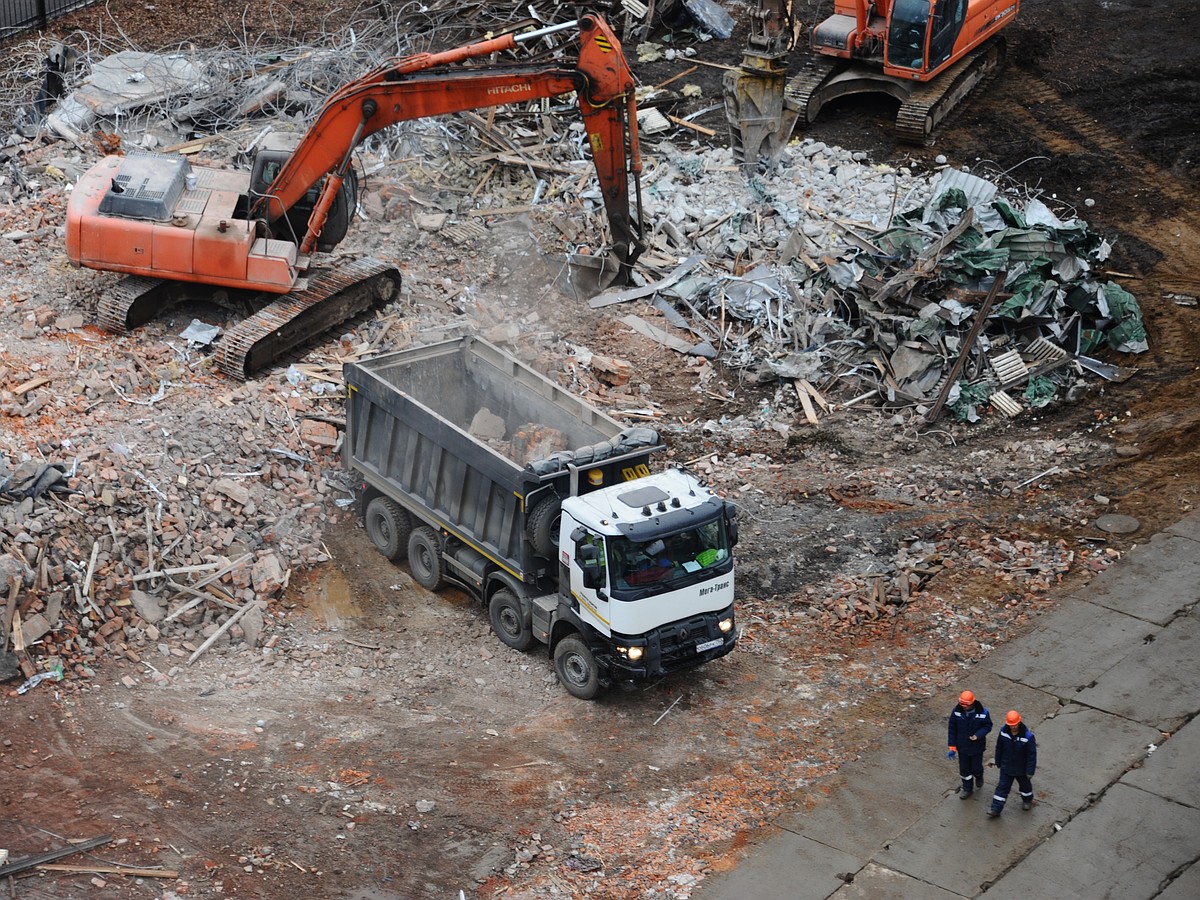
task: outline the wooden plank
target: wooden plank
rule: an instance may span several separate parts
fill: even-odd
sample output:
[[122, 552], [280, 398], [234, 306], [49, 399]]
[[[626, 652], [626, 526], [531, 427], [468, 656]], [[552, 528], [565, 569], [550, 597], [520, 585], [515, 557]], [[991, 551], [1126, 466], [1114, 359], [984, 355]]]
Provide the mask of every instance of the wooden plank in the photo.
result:
[[949, 374], [947, 380], [933, 406], [925, 417], [926, 424], [932, 424], [940, 417], [951, 388], [955, 383], [976, 343], [984, 327], [988, 316], [997, 296], [1007, 277], [1007, 270], [996, 275], [992, 287], [976, 315], [975, 319], [963, 345], [962, 349]]
[[695, 64], [728, 71], [741, 71], [740, 67], [702, 60], [692, 60]]
[[831, 406], [814, 386], [806, 379], [800, 379], [797, 385], [805, 391], [820, 407], [824, 412], [829, 413], [831, 410]]
[[21, 585], [20, 579], [12, 575], [9, 580], [9, 591], [3, 616], [0, 620], [0, 651], [4, 650], [7, 645]]
[[17, 386], [13, 389], [13, 393], [17, 395], [22, 395], [28, 392], [51, 383], [53, 378], [44, 376], [31, 379]]
[[663, 88], [679, 79], [690, 75], [698, 71], [698, 66], [694, 65], [689, 68], [670, 77], [654, 86], [657, 90]]
[[793, 384], [804, 411], [805, 417], [810, 425], [819, 425], [819, 419], [816, 412], [811, 398], [805, 390], [801, 386], [799, 380]]
[[522, 214], [531, 211], [534, 207], [528, 206], [509, 207], [503, 208], [488, 208], [472, 210], [468, 210], [464, 215], [474, 218], [497, 217]]
[[13, 647], [13, 652], [19, 655], [25, 650], [24, 635], [22, 624], [22, 619], [19, 610], [14, 610], [11, 625], [11, 632]]
[[574, 168], [558, 164], [541, 161], [521, 156], [518, 153], [496, 153], [496, 159], [498, 163], [530, 168], [555, 174], [575, 175], [579, 173], [579, 168]]
[[43, 864], [35, 867], [40, 871], [87, 874], [115, 874], [133, 877], [176, 878], [180, 875], [177, 870], [141, 868], [108, 865], [86, 866], [77, 866], [62, 864]]
[[209, 637], [188, 659], [188, 664], [192, 663], [210, 647], [243, 616], [252, 608], [257, 607], [261, 604], [264, 609], [266, 605], [263, 601], [255, 600], [246, 602], [241, 608], [227, 619], [214, 634]]
[[709, 137], [715, 136], [717, 134], [716, 130], [702, 126], [681, 118], [670, 115], [665, 116], [671, 122], [679, 126], [684, 127]]

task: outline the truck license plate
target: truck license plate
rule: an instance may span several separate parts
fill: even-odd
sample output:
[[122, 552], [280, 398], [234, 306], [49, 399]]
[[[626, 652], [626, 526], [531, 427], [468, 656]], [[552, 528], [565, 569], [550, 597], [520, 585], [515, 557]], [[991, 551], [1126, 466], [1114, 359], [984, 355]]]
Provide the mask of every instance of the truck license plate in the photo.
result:
[[702, 653], [706, 651], [720, 647], [723, 645], [723, 639], [719, 638], [697, 644], [696, 649], [697, 653]]

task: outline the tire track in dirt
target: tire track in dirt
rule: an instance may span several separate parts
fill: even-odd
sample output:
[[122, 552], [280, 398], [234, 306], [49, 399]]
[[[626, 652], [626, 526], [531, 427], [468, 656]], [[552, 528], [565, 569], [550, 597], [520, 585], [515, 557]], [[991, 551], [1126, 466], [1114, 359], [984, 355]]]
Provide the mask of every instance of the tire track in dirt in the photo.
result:
[[[1005, 115], [1043, 143], [1051, 153], [1067, 158], [1079, 158], [1104, 154], [1122, 173], [1123, 183], [1095, 186], [1148, 197], [1144, 214], [1139, 221], [1119, 223], [1119, 227], [1139, 226], [1139, 237], [1162, 255], [1162, 259], [1143, 275], [1154, 280], [1164, 292], [1194, 295], [1200, 292], [1200, 279], [1188, 261], [1196, 258], [1200, 245], [1200, 212], [1194, 206], [1194, 189], [1138, 152], [1125, 138], [1063, 98], [1055, 88], [1033, 73], [1017, 69], [1007, 73], [1005, 91], [996, 93]], [[1168, 218], [1160, 218], [1155, 211], [1166, 212]]]
[[1112, 433], [1133, 454], [1107, 466], [1105, 492], [1122, 503], [1122, 511], [1141, 519], [1148, 529], [1166, 526], [1191, 510], [1200, 494], [1200, 412], [1194, 400], [1200, 392], [1200, 375], [1193, 360], [1200, 341], [1200, 309], [1178, 303], [1176, 295], [1200, 297], [1200, 280], [1192, 262], [1200, 256], [1200, 214], [1193, 188], [1145, 156], [1109, 124], [1076, 107], [1047, 82], [1028, 70], [1012, 69], [1005, 75], [1005, 90], [998, 93], [996, 112], [1056, 156], [1073, 162], [1080, 172], [1118, 173], [1118, 179], [1089, 185], [1090, 189], [1120, 195], [1104, 224], [1153, 252], [1134, 253], [1139, 263], [1135, 284], [1127, 284], [1141, 302], [1150, 344], [1150, 352], [1136, 362], [1142, 373], [1118, 394], [1129, 404], [1130, 420]]

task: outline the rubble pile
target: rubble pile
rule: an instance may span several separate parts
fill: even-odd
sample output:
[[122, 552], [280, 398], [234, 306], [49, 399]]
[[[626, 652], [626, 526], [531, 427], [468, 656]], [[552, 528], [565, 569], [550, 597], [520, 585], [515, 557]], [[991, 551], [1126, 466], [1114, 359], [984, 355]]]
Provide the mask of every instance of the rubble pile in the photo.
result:
[[[8, 661], [32, 678], [38, 667], [89, 678], [104, 657], [128, 660], [155, 680], [168, 679], [210, 647], [254, 653], [269, 641], [267, 602], [281, 596], [295, 567], [309, 567], [329, 559], [318, 538], [330, 518], [333, 498], [350, 498], [335, 452], [339, 432], [328, 420], [340, 411], [340, 397], [324, 383], [231, 386], [186, 370], [169, 347], [128, 350], [125, 361], [114, 364], [101, 354], [34, 379], [0, 361], [0, 409], [6, 423], [0, 445], [0, 536], [8, 552], [0, 558], [0, 581], [7, 597], [6, 633], [14, 635]], [[198, 391], [212, 395], [212, 405], [195, 402]], [[30, 447], [25, 434], [41, 435]]]
[[1038, 197], [1007, 190], [965, 171], [945, 167], [928, 177], [910, 168], [872, 165], [860, 155], [807, 140], [790, 145], [778, 170], [746, 178], [729, 151], [717, 149], [688, 154], [668, 153], [646, 175], [648, 221], [654, 223], [646, 263], [686, 261], [664, 278], [641, 289], [604, 294], [590, 301], [597, 309], [633, 299], [652, 300], [669, 327], [647, 331], [629, 317], [630, 326], [680, 352], [713, 357], [759, 381], [786, 380], [817, 403], [872, 400], [890, 408], [908, 407], [932, 421], [945, 405], [962, 421], [977, 421], [986, 403], [1009, 417], [1065, 396], [1076, 382], [1092, 375], [1124, 381], [1133, 371], [1092, 357], [1102, 351], [1137, 354], [1148, 347], [1137, 300], [1101, 269], [1112, 247], [1078, 218], [1061, 219]]
[[990, 576], [999, 599], [1008, 608], [1035, 600], [1044, 595], [1070, 571], [1076, 554], [1061, 541], [1031, 541], [1015, 536], [984, 534], [976, 539], [944, 534], [933, 540], [916, 540], [903, 543], [894, 561], [893, 571], [835, 578], [832, 592], [829, 585], [805, 588], [805, 596], [825, 628], [847, 629], [896, 615], [907, 604], [914, 601], [941, 572], [953, 568], [963, 568]]
[[[273, 10], [273, 27], [257, 33], [245, 23], [191, 40], [186, 38], [155, 53], [138, 46], [119, 30], [116, 35], [75, 33], [60, 41], [32, 40], [18, 43], [10, 73], [0, 76], [0, 126], [34, 137], [42, 123], [59, 137], [87, 147], [97, 132], [127, 146], [136, 144], [147, 150], [187, 142], [189, 138], [245, 130], [249, 120], [268, 120], [283, 130], [302, 129], [334, 90], [393, 58], [454, 47], [492, 35], [574, 20], [579, 8], [556, 0], [533, 10], [519, 2], [469, 6], [444, 1], [396, 8], [369, 0], [360, 0], [329, 10], [315, 30], [303, 31]], [[624, 34], [647, 26], [651, 10], [633, 4], [609, 20]], [[542, 53], [556, 49], [556, 41], [548, 38], [532, 51]]]

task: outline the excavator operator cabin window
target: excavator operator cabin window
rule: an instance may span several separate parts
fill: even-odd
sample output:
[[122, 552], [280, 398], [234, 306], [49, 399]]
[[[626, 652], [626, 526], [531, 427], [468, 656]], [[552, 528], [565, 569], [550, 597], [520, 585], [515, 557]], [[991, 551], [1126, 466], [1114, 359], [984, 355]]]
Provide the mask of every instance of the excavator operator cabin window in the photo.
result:
[[927, 0], [895, 0], [887, 41], [887, 61], [890, 65], [917, 70], [924, 70], [926, 36], [930, 23], [931, 9]]

